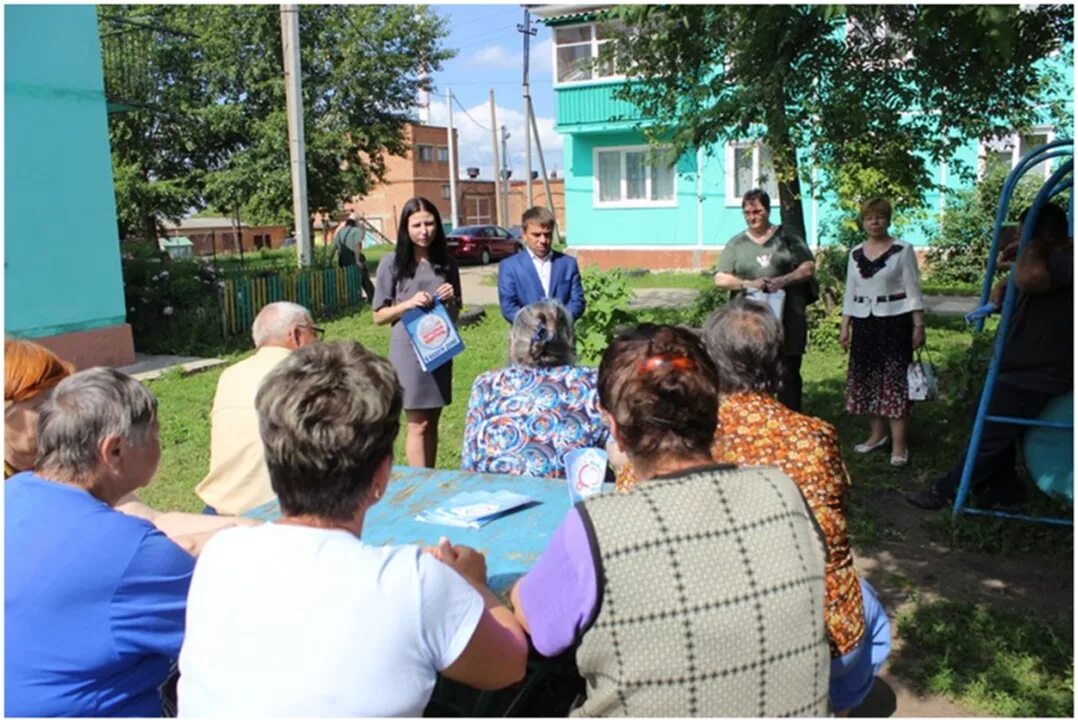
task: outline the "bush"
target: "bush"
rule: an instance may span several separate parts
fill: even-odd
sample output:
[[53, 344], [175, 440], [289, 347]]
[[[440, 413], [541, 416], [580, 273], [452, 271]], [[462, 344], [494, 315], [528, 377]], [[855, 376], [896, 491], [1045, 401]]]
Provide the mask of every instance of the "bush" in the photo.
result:
[[633, 296], [632, 290], [622, 271], [616, 269], [609, 271], [601, 271], [594, 267], [583, 270], [582, 281], [586, 302], [586, 310], [576, 324], [577, 353], [583, 364], [597, 365], [603, 352], [618, 331], [632, 322], [632, 316], [627, 309]]
[[136, 349], [144, 353], [190, 354], [211, 353], [219, 350], [224, 339], [220, 321], [219, 289], [223, 284], [219, 273], [211, 265], [195, 258], [171, 258], [151, 244], [139, 243], [125, 247], [122, 264], [127, 320], [132, 328]]
[[[995, 166], [978, 186], [949, 194], [939, 232], [933, 236], [926, 254], [928, 270], [924, 277], [927, 283], [939, 285], [960, 284], [979, 284], [983, 282], [1000, 195], [1008, 171], [1005, 167]], [[1043, 178], [1028, 174], [1018, 183], [1009, 203], [1006, 222], [1017, 223], [1019, 213], [1031, 204], [1043, 183]]]

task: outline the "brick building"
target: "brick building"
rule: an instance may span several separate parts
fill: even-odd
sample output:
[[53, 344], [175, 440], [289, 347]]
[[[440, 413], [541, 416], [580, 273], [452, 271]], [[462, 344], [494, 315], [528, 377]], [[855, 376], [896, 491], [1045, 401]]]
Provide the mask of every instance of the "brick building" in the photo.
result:
[[406, 124], [405, 129], [405, 142], [409, 149], [404, 156], [385, 156], [385, 181], [364, 197], [355, 199], [345, 208], [361, 212], [369, 223], [388, 237], [394, 238], [400, 210], [410, 198], [421, 196], [436, 204], [444, 220], [448, 221], [450, 213], [450, 178], [448, 136], [447, 128], [414, 124]]
[[[165, 223], [166, 234], [171, 237], [182, 236], [192, 241], [194, 254], [199, 256], [210, 255], [216, 252], [238, 252], [239, 248], [235, 235], [233, 220], [225, 217], [199, 217], [183, 219], [179, 224]], [[276, 249], [282, 247], [283, 241], [290, 234], [284, 225], [254, 226], [240, 223], [240, 232], [244, 253], [267, 248]]]
[[[446, 224], [450, 221], [451, 199], [448, 136], [447, 127], [408, 124], [405, 128], [405, 142], [410, 147], [404, 156], [389, 156], [385, 158], [386, 172], [384, 182], [362, 198], [357, 198], [345, 206], [347, 210], [359, 211], [372, 226], [391, 239], [395, 236], [400, 210], [411, 197], [422, 196], [435, 203]], [[459, 179], [461, 161], [458, 145], [455, 149], [459, 225], [498, 224], [493, 180]], [[519, 180], [510, 183], [508, 219], [504, 226], [518, 225], [526, 203], [526, 182]], [[554, 177], [550, 182], [559, 228], [565, 229], [564, 196], [564, 181]], [[537, 179], [533, 183], [533, 203], [545, 206], [546, 198], [542, 181]], [[454, 130], [454, 145], [459, 141]]]

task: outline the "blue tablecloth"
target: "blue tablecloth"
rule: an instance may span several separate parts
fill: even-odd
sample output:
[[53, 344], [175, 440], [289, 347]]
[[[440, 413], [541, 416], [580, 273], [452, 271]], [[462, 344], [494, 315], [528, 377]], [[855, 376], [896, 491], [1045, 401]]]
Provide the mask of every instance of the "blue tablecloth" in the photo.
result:
[[[546, 547], [551, 536], [570, 508], [568, 488], [564, 479], [483, 474], [471, 472], [394, 466], [386, 496], [368, 511], [362, 534], [363, 541], [374, 545], [395, 544], [437, 545], [440, 536], [446, 536], [455, 544], [464, 544], [475, 548], [486, 555], [489, 587], [498, 595], [503, 596], [515, 580], [526, 572]], [[526, 494], [536, 499], [539, 503], [498, 518], [478, 530], [419, 522], [414, 519], [421, 511], [438, 506], [460, 491], [491, 490], [504, 489]], [[249, 512], [244, 516], [269, 522], [281, 516], [277, 501], [272, 501]]]

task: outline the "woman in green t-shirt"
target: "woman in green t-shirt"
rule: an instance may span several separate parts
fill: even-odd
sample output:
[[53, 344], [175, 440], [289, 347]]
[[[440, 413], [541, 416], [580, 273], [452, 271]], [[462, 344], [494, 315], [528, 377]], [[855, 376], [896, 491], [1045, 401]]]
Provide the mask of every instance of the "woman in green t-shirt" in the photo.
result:
[[718, 260], [714, 281], [717, 286], [741, 294], [752, 288], [767, 293], [785, 290], [782, 318], [784, 335], [784, 376], [778, 398], [785, 405], [796, 412], [801, 410], [802, 383], [800, 369], [807, 338], [805, 311], [807, 301], [806, 292], [815, 272], [814, 257], [803, 239], [779, 225], [770, 223], [770, 196], [760, 188], [747, 191], [742, 200], [742, 209], [748, 227], [728, 241]]

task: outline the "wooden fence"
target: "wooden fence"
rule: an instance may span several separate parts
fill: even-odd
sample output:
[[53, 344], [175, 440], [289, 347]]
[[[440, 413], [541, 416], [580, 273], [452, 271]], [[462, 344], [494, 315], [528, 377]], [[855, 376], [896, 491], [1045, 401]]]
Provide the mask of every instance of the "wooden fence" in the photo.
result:
[[356, 265], [343, 268], [268, 271], [252, 275], [238, 276], [224, 280], [220, 301], [222, 330], [225, 337], [249, 333], [254, 317], [264, 305], [278, 301], [291, 301], [307, 307], [316, 319], [336, 314], [362, 305], [360, 270]]

